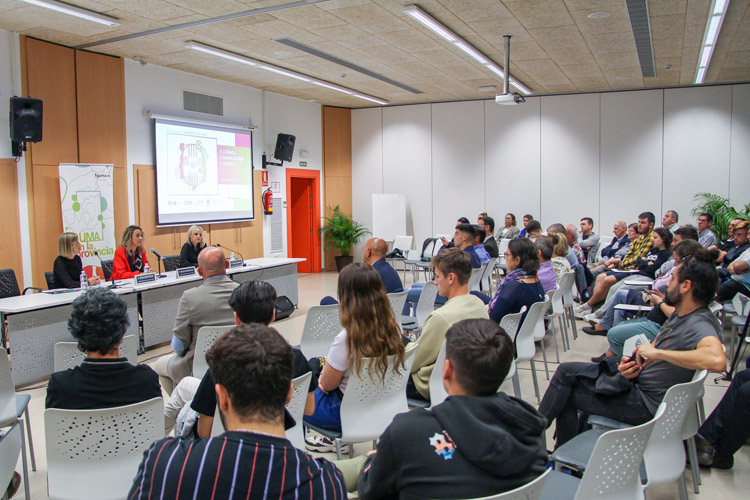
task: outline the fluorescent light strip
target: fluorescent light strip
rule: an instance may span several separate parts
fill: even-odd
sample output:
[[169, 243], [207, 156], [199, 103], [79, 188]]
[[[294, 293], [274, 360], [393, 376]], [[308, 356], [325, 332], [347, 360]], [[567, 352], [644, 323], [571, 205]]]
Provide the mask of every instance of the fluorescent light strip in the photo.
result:
[[[405, 7], [404, 12], [441, 37], [446, 40], [481, 64], [501, 78], [505, 78], [505, 72], [488, 58], [469, 43], [451, 31], [446, 27], [415, 5]], [[511, 77], [509, 83], [525, 94], [532, 94], [530, 90], [516, 81]]]
[[53, 0], [21, 0], [27, 3], [59, 12], [65, 14], [112, 27], [120, 25], [119, 19], [98, 13], [93, 11]]
[[372, 96], [366, 95], [338, 85], [330, 83], [302, 74], [262, 62], [231, 52], [194, 41], [189, 41], [185, 43], [185, 47], [190, 49], [195, 50], [260, 69], [273, 72], [278, 74], [323, 87], [355, 97], [382, 105], [388, 104], [388, 101]]
[[696, 70], [694, 84], [702, 84], [712, 57], [713, 51], [725, 17], [729, 2], [729, 0], [714, 0], [710, 11], [712, 14], [707, 21], [698, 66]]

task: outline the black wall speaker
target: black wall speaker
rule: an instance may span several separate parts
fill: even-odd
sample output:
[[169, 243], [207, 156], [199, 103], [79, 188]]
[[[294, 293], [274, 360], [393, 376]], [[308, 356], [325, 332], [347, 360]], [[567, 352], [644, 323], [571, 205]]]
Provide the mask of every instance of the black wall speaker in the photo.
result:
[[9, 115], [10, 135], [11, 140], [19, 143], [38, 142], [42, 141], [42, 134], [43, 128], [42, 123], [43, 105], [42, 100], [38, 99], [19, 97], [12, 97], [10, 100], [10, 111]]
[[275, 158], [282, 161], [291, 162], [292, 158], [296, 139], [294, 135], [279, 133], [277, 138], [274, 155]]

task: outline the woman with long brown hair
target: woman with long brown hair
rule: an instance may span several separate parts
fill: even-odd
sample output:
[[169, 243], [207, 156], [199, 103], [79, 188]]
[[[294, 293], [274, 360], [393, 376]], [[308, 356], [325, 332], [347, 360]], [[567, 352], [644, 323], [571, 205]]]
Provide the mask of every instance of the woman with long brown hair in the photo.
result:
[[121, 237], [120, 246], [115, 250], [111, 280], [127, 279], [144, 272], [145, 266], [149, 264], [146, 255], [145, 248], [143, 247], [144, 235], [143, 229], [139, 226], [135, 225], [130, 225], [124, 231]]
[[389, 368], [389, 356], [395, 355], [394, 372], [403, 369], [405, 350], [400, 329], [397, 323], [379, 275], [369, 264], [355, 263], [347, 266], [341, 271], [338, 281], [338, 294], [340, 321], [343, 329], [336, 337], [329, 351], [325, 365], [319, 377], [319, 385], [315, 392], [316, 409], [313, 415], [304, 417], [305, 421], [316, 426], [332, 430], [341, 430], [340, 405], [351, 373], [361, 374], [364, 367], [364, 358], [369, 358], [367, 370], [375, 383], [383, 381]]

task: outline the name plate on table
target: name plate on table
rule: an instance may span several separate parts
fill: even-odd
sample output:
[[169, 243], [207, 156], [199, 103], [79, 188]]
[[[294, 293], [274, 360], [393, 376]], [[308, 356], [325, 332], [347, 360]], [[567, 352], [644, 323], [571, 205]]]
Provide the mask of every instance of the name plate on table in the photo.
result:
[[188, 276], [191, 276], [196, 274], [196, 269], [191, 266], [189, 267], [178, 268], [176, 271], [177, 277], [180, 278]]
[[241, 267], [243, 266], [244, 262], [242, 259], [230, 259], [229, 262], [229, 267], [230, 269], [234, 268]]
[[136, 285], [143, 284], [156, 281], [156, 277], [155, 273], [151, 272], [153, 273], [142, 273], [135, 276], [135, 283]]

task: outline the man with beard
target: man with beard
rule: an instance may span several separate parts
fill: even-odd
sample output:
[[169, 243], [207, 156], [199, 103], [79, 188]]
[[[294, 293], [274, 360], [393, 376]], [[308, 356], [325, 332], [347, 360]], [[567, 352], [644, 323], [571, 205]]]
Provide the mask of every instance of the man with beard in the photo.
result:
[[668, 389], [673, 385], [690, 381], [695, 370], [704, 369], [721, 373], [726, 367], [726, 359], [722, 348], [720, 325], [707, 306], [713, 299], [717, 288], [717, 273], [710, 253], [701, 248], [693, 255], [685, 258], [676, 266], [667, 290], [666, 302], [675, 307], [675, 311], [663, 325], [652, 344], [640, 344], [633, 353], [625, 353], [617, 367], [617, 373], [611, 376], [601, 372], [599, 365], [576, 362], [563, 363], [559, 366], [538, 409], [547, 419], [549, 427], [556, 420], [556, 445], [560, 446], [580, 432], [579, 411], [585, 414], [597, 414], [633, 425], [639, 425], [651, 419]]

